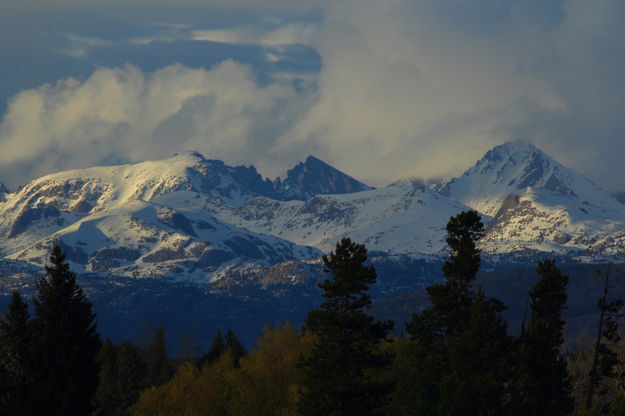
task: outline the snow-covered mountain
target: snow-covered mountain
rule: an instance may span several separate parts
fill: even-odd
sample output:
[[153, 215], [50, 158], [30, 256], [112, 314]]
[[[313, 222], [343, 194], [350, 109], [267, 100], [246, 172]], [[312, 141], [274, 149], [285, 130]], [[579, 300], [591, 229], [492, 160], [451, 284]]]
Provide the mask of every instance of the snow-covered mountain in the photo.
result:
[[523, 142], [510, 142], [494, 148], [459, 178], [454, 178], [443, 187], [442, 191], [446, 196], [460, 201], [485, 215], [488, 222], [488, 232], [482, 242], [485, 251], [492, 254], [521, 253], [529, 250], [548, 251], [580, 257], [623, 254], [623, 233], [625, 229], [625, 207], [602, 189], [578, 173], [565, 167], [531, 144]]
[[282, 180], [278, 178], [274, 181], [274, 185], [278, 198], [282, 200], [307, 200], [316, 195], [327, 194], [339, 194], [354, 193], [373, 189], [373, 188], [360, 182], [316, 158], [312, 156], [308, 156], [306, 160], [296, 165], [295, 167], [288, 171], [286, 179]]
[[463, 175], [439, 187], [416, 180], [402, 181], [374, 190], [312, 156], [289, 171], [285, 180], [268, 181], [252, 167], [232, 167], [194, 152], [180, 154], [165, 160], [61, 172], [37, 179], [0, 199], [0, 257], [42, 264], [52, 243], [60, 240], [78, 271], [140, 277], [161, 276], [208, 282], [227, 276], [248, 276], [254, 270], [289, 261], [313, 259], [333, 249], [336, 242], [345, 236], [363, 244], [393, 269], [390, 263], [429, 261], [445, 255], [445, 225], [450, 217], [470, 207], [483, 213], [488, 231], [481, 244], [486, 255], [494, 257], [520, 256], [532, 262], [539, 253], [551, 253], [579, 260], [591, 260], [608, 256], [625, 258], [625, 206], [581, 175], [565, 167], [529, 143], [511, 142], [494, 148]]
[[[312, 156], [290, 170], [284, 180], [268, 181], [251, 166], [232, 167], [190, 151], [159, 161], [60, 172], [34, 180], [12, 193], [0, 186], [0, 303], [7, 303], [12, 289], [32, 294], [52, 244], [59, 241], [95, 305], [103, 333], [120, 339], [134, 337], [146, 315], [162, 321], [173, 336], [192, 323], [200, 334], [207, 327], [233, 327], [239, 333], [278, 320], [299, 321], [321, 301], [317, 283], [326, 276], [320, 255], [333, 249], [342, 236], [366, 245], [378, 273], [378, 283], [371, 288], [373, 296], [405, 293], [428, 285], [442, 277], [441, 264], [446, 257], [445, 226], [450, 217], [471, 208], [482, 212], [488, 231], [480, 244], [484, 254], [483, 269], [532, 264], [539, 258], [556, 256], [561, 261], [625, 260], [625, 206], [581, 175], [565, 167], [530, 144], [515, 141], [494, 148], [462, 176], [445, 182], [405, 180], [374, 190]], [[250, 342], [259, 334], [249, 332]]]
[[468, 207], [433, 191], [421, 183], [409, 181], [394, 184], [387, 187], [357, 193], [337, 195], [318, 195], [306, 201], [278, 201], [265, 198], [253, 198], [238, 208], [211, 199], [206, 207], [221, 220], [259, 233], [272, 234], [298, 244], [312, 246], [327, 252], [334, 248], [336, 242], [346, 236], [366, 245], [370, 251], [382, 251], [390, 254], [421, 255], [440, 254], [444, 247], [445, 226], [449, 218]]
[[[178, 209], [154, 202], [134, 201], [119, 207], [90, 214], [7, 257], [36, 264], [44, 264], [53, 243], [59, 240], [77, 272], [104, 272], [120, 276], [141, 277], [159, 276], [206, 282], [213, 279], [226, 269], [247, 264], [268, 265], [296, 259], [305, 259], [317, 257], [322, 253], [314, 248], [301, 246], [269, 235], [260, 235], [219, 221], [204, 210], [184, 208]], [[198, 193], [180, 191], [169, 194], [170, 199], [197, 198]]]
[[231, 167], [218, 160], [210, 160], [195, 152], [185, 152], [168, 159], [121, 166], [98, 167], [55, 173], [32, 181], [13, 194], [6, 194], [0, 201], [0, 254], [6, 255], [20, 250], [51, 234], [72, 224], [90, 214], [120, 208], [137, 201], [151, 201], [160, 196], [179, 191], [195, 192], [203, 197], [211, 197], [231, 206], [240, 206], [250, 198], [262, 196], [279, 199], [282, 193], [290, 199], [312, 195], [314, 190], [343, 192], [367, 189], [366, 185], [361, 184], [315, 158], [309, 157], [306, 162], [291, 170], [287, 179], [276, 187], [270, 180], [262, 178], [253, 166], [247, 167], [241, 166]]
[[193, 191], [219, 198], [232, 204], [240, 204], [250, 197], [263, 195], [263, 191], [272, 189], [270, 181], [264, 181], [253, 167], [229, 167], [220, 161], [207, 160], [197, 153], [185, 153], [165, 160], [127, 165], [82, 169], [56, 173], [31, 181], [16, 192], [5, 196], [5, 201], [0, 203], [0, 253], [6, 255], [22, 249], [38, 240], [75, 223], [88, 215], [124, 207], [138, 201], [149, 201], [161, 195], [177, 191]]
[[608, 210], [622, 211], [622, 206], [609, 194], [580, 174], [562, 165], [529, 142], [515, 141], [498, 146], [487, 152], [486, 155], [460, 177], [452, 179], [441, 190], [444, 194], [465, 204], [488, 216], [494, 216], [509, 195], [518, 195], [528, 189], [543, 190], [571, 201], [577, 201]]

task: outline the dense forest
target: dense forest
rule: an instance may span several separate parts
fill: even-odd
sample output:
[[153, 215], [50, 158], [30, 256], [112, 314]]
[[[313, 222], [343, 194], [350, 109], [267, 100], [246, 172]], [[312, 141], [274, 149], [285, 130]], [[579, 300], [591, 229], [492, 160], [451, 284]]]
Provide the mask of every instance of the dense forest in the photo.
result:
[[372, 302], [367, 290], [376, 282], [376, 269], [367, 263], [367, 248], [346, 238], [337, 243], [334, 251], [322, 258], [329, 275], [319, 286], [324, 298], [318, 309], [311, 310], [301, 328], [288, 323], [265, 328], [254, 349], [247, 351], [232, 330], [215, 327], [212, 345], [198, 358], [190, 347], [188, 356], [175, 360], [167, 357], [164, 328], [155, 327], [141, 343], [103, 341], [96, 327], [92, 307], [58, 245], [53, 248], [44, 278], [38, 280], [32, 316], [27, 301], [16, 291], [0, 323], [0, 415], [451, 415], [625, 415], [625, 343], [621, 339], [618, 326], [624, 301], [610, 297], [610, 268], [601, 274], [605, 288], [597, 303], [598, 330], [595, 336], [576, 340], [572, 347], [563, 348], [566, 327], [561, 313], [567, 308], [567, 277], [552, 260], [540, 261], [536, 268], [538, 280], [529, 292], [520, 330], [512, 334], [501, 314], [507, 308], [499, 299], [487, 296], [475, 280], [481, 260], [477, 243], [485, 231], [477, 211], [465, 211], [449, 219], [446, 239], [451, 254], [442, 267], [446, 280], [428, 287], [429, 306], [412, 316], [396, 336], [391, 333], [393, 322], [376, 320], [369, 312]]

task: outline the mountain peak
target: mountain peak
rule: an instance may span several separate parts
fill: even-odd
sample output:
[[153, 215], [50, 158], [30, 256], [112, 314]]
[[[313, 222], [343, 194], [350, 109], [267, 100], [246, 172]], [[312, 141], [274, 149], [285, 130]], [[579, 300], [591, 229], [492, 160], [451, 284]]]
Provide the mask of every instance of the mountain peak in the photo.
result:
[[327, 164], [326, 163], [312, 155], [308, 155], [306, 158], [304, 163], [306, 164], [313, 163], [317, 163], [319, 162], [323, 164]]
[[187, 151], [183, 151], [175, 153], [173, 156], [175, 158], [196, 159], [200, 161], [206, 160], [204, 156], [199, 152], [194, 150], [189, 150]]
[[287, 176], [283, 181], [278, 177], [274, 183], [274, 186], [281, 199], [288, 200], [306, 200], [315, 195], [322, 194], [338, 194], [358, 192], [373, 189], [373, 188], [360, 182], [323, 161], [311, 155], [309, 155], [304, 162], [301, 162], [287, 172]]
[[486, 153], [483, 159], [488, 160], [499, 160], [509, 158], [517, 158], [525, 156], [546, 156], [543, 152], [532, 143], [527, 141], [517, 140], [513, 141], [510, 141], [494, 147]]
[[512, 141], [495, 147], [487, 152], [485, 156], [458, 178], [454, 178], [444, 186], [443, 192], [489, 216], [495, 215], [503, 202], [509, 195], [519, 195], [529, 189], [536, 191], [545, 192], [565, 198], [579, 200], [577, 202], [615, 208], [616, 201], [589, 180], [578, 173], [562, 165], [531, 143], [523, 141]]

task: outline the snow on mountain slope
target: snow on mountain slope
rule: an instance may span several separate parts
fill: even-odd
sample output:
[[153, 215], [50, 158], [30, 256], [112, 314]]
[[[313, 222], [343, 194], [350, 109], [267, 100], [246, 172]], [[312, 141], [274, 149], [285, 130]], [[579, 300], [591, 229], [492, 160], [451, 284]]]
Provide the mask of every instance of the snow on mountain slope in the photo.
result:
[[625, 204], [625, 192], [615, 192], [611, 194], [615, 199], [623, 204]]
[[121, 166], [99, 167], [61, 172], [45, 176], [30, 182], [13, 194], [6, 195], [4, 200], [0, 200], [0, 253], [5, 255], [22, 249], [49, 234], [59, 230], [90, 214], [121, 207], [136, 201], [149, 201], [161, 195], [176, 191], [190, 190], [217, 197], [233, 205], [240, 205], [248, 198], [273, 193], [271, 181], [262, 179], [253, 167], [230, 167], [217, 160], [207, 160], [197, 152], [187, 152], [168, 159]]
[[[261, 235], [221, 222], [204, 210], [188, 208], [175, 209], [168, 206], [146, 201], [133, 201], [120, 207], [93, 213], [9, 256], [10, 259], [27, 261], [36, 264], [43, 264], [53, 243], [60, 241], [76, 271], [103, 272], [134, 277], [167, 276], [186, 280], [193, 279], [205, 280], [220, 269], [248, 263], [267, 265], [291, 260], [318, 257], [321, 253], [313, 248], [299, 246], [272, 236]], [[176, 192], [168, 194], [170, 201], [196, 195], [191, 192]]]
[[[445, 253], [445, 225], [450, 217], [470, 207], [484, 213], [488, 231], [481, 244], [485, 253], [492, 255], [545, 252], [555, 252], [581, 259], [605, 256], [625, 256], [625, 206], [580, 175], [555, 161], [530, 144], [517, 142], [495, 147], [461, 177], [451, 180], [438, 191], [438, 186], [417, 181], [401, 181], [380, 189], [371, 189], [313, 157], [291, 169], [285, 182], [264, 180], [253, 167], [230, 167], [219, 161], [206, 159], [198, 153], [186, 153], [161, 161], [62, 172], [36, 179], [0, 200], [0, 256], [41, 264], [52, 242], [60, 240], [79, 270], [133, 276], [160, 275], [218, 278], [226, 268], [248, 264], [269, 265], [289, 260], [311, 258], [333, 249], [336, 242], [345, 236], [365, 244], [370, 251], [393, 257], [432, 258]], [[335, 194], [311, 196], [315, 193], [340, 192]]]
[[224, 221], [256, 232], [274, 235], [299, 244], [311, 245], [325, 251], [332, 250], [337, 241], [344, 237], [348, 237], [367, 246], [370, 251], [384, 251], [391, 254], [427, 255], [440, 253], [444, 248], [445, 225], [450, 217], [468, 208], [439, 194], [416, 182], [403, 182], [382, 188], [352, 194], [334, 195], [318, 195], [307, 201], [293, 201], [283, 202], [262, 198], [251, 199], [239, 207], [232, 207], [214, 200], [207, 201], [207, 208], [216, 216]]
[[618, 245], [615, 235], [625, 230], [625, 207], [606, 192], [581, 175], [563, 166], [529, 143], [511, 142], [494, 148], [490, 151], [461, 177], [452, 180], [441, 189], [445, 195], [463, 202], [487, 216], [487, 233], [481, 244], [486, 253], [497, 254], [524, 252], [528, 250], [548, 251], [577, 256], [596, 255], [625, 255], [625, 250]]
[[486, 235], [482, 241], [482, 246], [486, 252], [500, 254], [531, 249], [541, 251], [552, 251], [573, 256], [598, 256], [625, 255], [624, 246], [618, 242], [618, 234], [625, 232], [625, 215], [614, 216], [614, 212], [600, 209], [593, 209], [586, 204], [574, 204], [571, 200], [545, 190], [534, 190], [529, 188], [519, 195], [510, 195], [499, 211], [488, 225]]
[[305, 162], [300, 163], [287, 172], [287, 176], [285, 180], [278, 178], [274, 181], [274, 186], [279, 200], [307, 200], [316, 195], [327, 194], [340, 194], [360, 192], [373, 189], [373, 188], [360, 182], [340, 171], [320, 160], [312, 156], [308, 156]]
[[9, 197], [5, 209], [27, 205], [34, 206], [53, 206], [58, 209], [75, 212], [90, 213], [119, 206], [131, 201], [142, 200], [150, 200], [157, 196], [173, 191], [186, 190], [193, 190], [216, 196], [231, 204], [238, 205], [248, 198], [271, 193], [272, 186], [270, 180], [263, 180], [253, 167], [230, 167], [217, 160], [207, 160], [197, 152], [187, 152], [165, 160], [151, 161], [128, 165], [89, 168], [55, 173], [32, 181]]
[[624, 208], [612, 196], [578, 173], [562, 165], [531, 144], [519, 141], [506, 143], [492, 149], [480, 160], [460, 177], [452, 179], [441, 190], [444, 194], [465, 204], [488, 216], [494, 216], [509, 195], [519, 195], [529, 188], [536, 190], [542, 189], [580, 203], [586, 203], [590, 206], [621, 213]]
[[178, 191], [192, 191], [219, 199], [232, 206], [240, 206], [248, 199], [261, 196], [282, 199], [308, 199], [316, 193], [342, 192], [354, 192], [370, 188], [333, 168], [312, 156], [289, 171], [289, 176], [281, 183], [279, 179], [274, 183], [261, 177], [253, 166], [228, 167], [223, 161], [206, 159], [198, 152], [185, 152], [168, 159], [127, 165], [87, 168], [56, 173], [31, 181], [13, 194], [3, 194], [0, 188], [0, 255], [6, 255], [24, 248], [49, 234], [59, 230], [90, 214], [124, 206], [135, 201], [150, 201], [157, 197]]

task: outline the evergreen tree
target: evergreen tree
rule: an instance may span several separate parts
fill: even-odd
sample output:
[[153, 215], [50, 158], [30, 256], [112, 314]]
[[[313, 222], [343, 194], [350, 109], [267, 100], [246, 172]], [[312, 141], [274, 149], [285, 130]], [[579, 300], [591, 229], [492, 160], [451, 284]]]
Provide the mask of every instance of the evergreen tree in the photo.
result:
[[36, 316], [32, 322], [33, 333], [32, 352], [34, 381], [29, 400], [35, 414], [58, 415], [83, 415], [90, 414], [92, 410], [92, 402], [97, 385], [98, 370], [95, 359], [101, 344], [94, 320], [95, 316], [92, 311], [92, 305], [76, 282], [76, 275], [70, 270], [59, 245], [55, 245], [50, 256], [50, 266], [46, 266], [47, 278], [40, 279], [37, 283], [37, 296], [33, 299]]
[[212, 341], [211, 346], [208, 351], [204, 354], [200, 358], [197, 365], [200, 370], [204, 365], [211, 364], [219, 359], [226, 350], [226, 346], [224, 338], [222, 332], [218, 327]]
[[207, 352], [199, 358], [197, 365], [200, 370], [204, 365], [211, 364], [217, 361], [224, 353], [228, 352], [232, 358], [234, 367], [238, 369], [240, 359], [247, 354], [246, 349], [231, 329], [228, 329], [224, 338], [220, 329], [218, 328], [213, 338], [211, 346]]
[[451, 250], [450, 259], [442, 266], [446, 281], [432, 285], [427, 290], [432, 306], [421, 313], [413, 315], [412, 320], [406, 324], [406, 330], [412, 341], [413, 365], [411, 376], [401, 382], [400, 388], [414, 399], [409, 410], [419, 414], [440, 415], [501, 415], [505, 393], [504, 386], [509, 374], [509, 351], [511, 340], [507, 333], [506, 325], [499, 314], [506, 308], [499, 300], [486, 297], [481, 290], [473, 292], [472, 285], [480, 266], [480, 252], [475, 245], [484, 233], [480, 216], [474, 211], [466, 211], [450, 219], [447, 225], [447, 242]]
[[147, 382], [149, 386], [159, 386], [165, 383], [172, 377], [173, 373], [172, 369], [167, 358], [166, 344], [163, 326], [159, 326], [156, 331], [153, 342], [147, 349]]
[[335, 252], [323, 257], [324, 264], [332, 274], [332, 278], [326, 280], [320, 284], [325, 300], [321, 305], [321, 309], [310, 311], [306, 320], [306, 327], [317, 334], [318, 338], [313, 347], [311, 354], [302, 361], [304, 373], [304, 388], [299, 405], [301, 415], [355, 415], [359, 416], [381, 414], [390, 392], [391, 386], [376, 379], [374, 371], [389, 363], [389, 357], [378, 353], [377, 348], [381, 341], [385, 339], [392, 326], [392, 322], [377, 322], [364, 311], [371, 305], [371, 297], [367, 294], [368, 286], [376, 282], [376, 273], [373, 267], [364, 265], [367, 259], [367, 251], [363, 245], [353, 243], [347, 238], [337, 243]]
[[552, 259], [539, 262], [537, 269], [540, 279], [529, 293], [531, 310], [530, 321], [523, 331], [518, 342], [518, 352], [515, 362], [515, 375], [510, 386], [511, 396], [509, 408], [512, 415], [540, 414], [557, 416], [570, 414], [573, 408], [570, 382], [565, 361], [559, 352], [564, 340], [564, 322], [561, 315], [566, 306], [567, 297], [566, 290], [568, 276], [562, 274]]
[[95, 416], [124, 416], [129, 414], [128, 410], [137, 400], [145, 382], [145, 367], [140, 358], [139, 349], [129, 341], [125, 341], [115, 346], [108, 338], [97, 356], [100, 369], [99, 378], [99, 383], [95, 398], [96, 407]]
[[30, 359], [30, 353], [31, 331], [29, 321], [28, 306], [24, 301], [20, 292], [14, 291], [6, 313], [0, 321], [0, 414], [22, 415], [27, 403], [27, 395], [32, 383], [32, 369]]
[[[614, 348], [620, 342], [620, 335], [618, 329], [618, 322], [622, 317], [621, 311], [625, 302], [620, 298], [608, 300], [610, 289], [609, 283], [611, 266], [609, 263], [604, 278], [604, 285], [602, 297], [598, 301], [598, 307], [600, 311], [600, 315], [591, 372], [590, 371], [585, 404], [586, 409], [591, 409], [595, 400], [595, 393], [599, 393], [602, 397], [606, 395], [605, 389], [601, 388], [601, 381], [610, 378], [615, 378], [618, 376], [614, 370], [619, 363], [618, 355]], [[601, 271], [597, 271], [598, 276], [602, 275]]]
[[240, 363], [240, 359], [246, 355], [247, 353], [243, 345], [231, 329], [228, 329], [225, 339], [226, 343], [226, 350], [231, 354], [233, 361], [234, 367], [238, 368]]
[[451, 284], [464, 294], [468, 292], [480, 267], [481, 261], [480, 251], [476, 246], [477, 241], [484, 235], [484, 228], [479, 214], [475, 211], [464, 211], [454, 217], [451, 217], [446, 227], [447, 233], [446, 242], [451, 250], [450, 259], [443, 264], [443, 271], [445, 276]]

